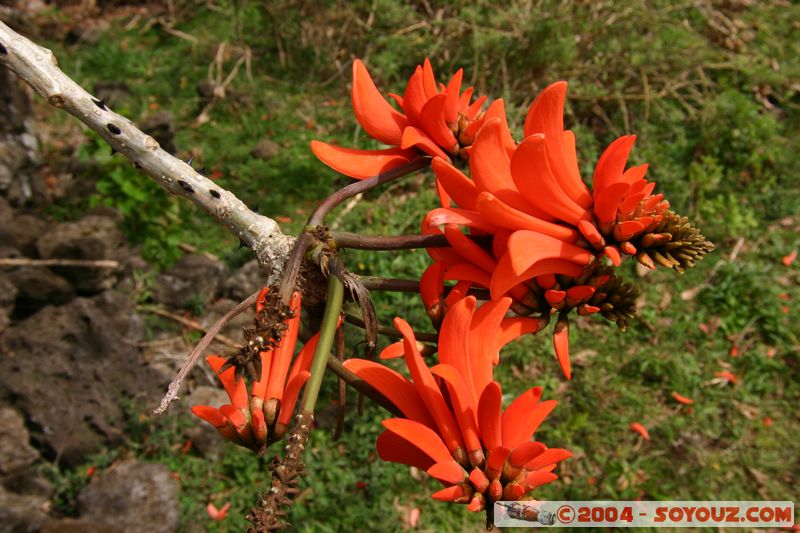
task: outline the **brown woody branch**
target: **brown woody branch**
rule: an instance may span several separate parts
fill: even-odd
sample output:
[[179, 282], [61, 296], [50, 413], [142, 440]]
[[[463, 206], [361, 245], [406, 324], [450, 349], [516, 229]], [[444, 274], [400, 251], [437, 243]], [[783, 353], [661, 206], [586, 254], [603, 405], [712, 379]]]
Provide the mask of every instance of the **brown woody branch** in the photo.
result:
[[25, 81], [50, 104], [71, 114], [96, 132], [118, 152], [126, 157], [169, 193], [189, 199], [221, 222], [237, 237], [253, 250], [259, 262], [270, 280], [275, 279], [281, 271], [293, 239], [283, 234], [275, 220], [254, 212], [233, 194], [194, 170], [191, 166], [163, 150], [154, 139], [137, 128], [131, 121], [108, 108], [103, 101], [95, 98], [59, 69], [53, 53], [12, 30], [0, 21], [0, 62]]

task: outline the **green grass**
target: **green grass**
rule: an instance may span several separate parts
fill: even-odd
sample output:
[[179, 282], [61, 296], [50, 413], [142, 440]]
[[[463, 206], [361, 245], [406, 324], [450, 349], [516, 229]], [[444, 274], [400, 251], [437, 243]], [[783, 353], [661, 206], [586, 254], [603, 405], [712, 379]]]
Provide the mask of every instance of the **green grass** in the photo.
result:
[[[547, 335], [523, 338], [505, 351], [497, 373], [508, 395], [537, 384], [560, 403], [538, 434], [546, 444], [572, 449], [576, 456], [559, 468], [563, 480], [538, 492], [545, 499], [793, 499], [800, 470], [797, 405], [800, 400], [797, 314], [798, 266], [784, 267], [779, 258], [800, 247], [797, 218], [800, 132], [800, 41], [792, 37], [800, 6], [758, 2], [748, 9], [655, 2], [511, 2], [504, 10], [489, 2], [428, 7], [377, 0], [373, 2], [326, 2], [314, 8], [293, 3], [217, 2], [222, 14], [188, 1], [176, 2], [176, 28], [197, 39], [193, 42], [125, 17], [113, 20], [114, 29], [93, 46], [53, 43], [63, 69], [89, 88], [98, 80], [126, 80], [132, 94], [114, 107], [137, 122], [149, 114], [153, 103], [175, 114], [178, 148], [220, 175], [219, 183], [268, 215], [284, 217], [283, 230], [295, 233], [317, 201], [344, 182], [313, 158], [307, 143], [314, 138], [355, 146], [371, 146], [352, 118], [347, 91], [350, 59], [363, 56], [382, 89], [400, 91], [414, 66], [428, 54], [443, 77], [462, 65], [479, 92], [506, 99], [518, 137], [525, 109], [540, 88], [560, 78], [570, 81], [567, 123], [576, 131], [583, 175], [588, 177], [603, 146], [622, 133], [638, 134], [633, 163], [650, 163], [650, 175], [678, 212], [689, 216], [719, 248], [685, 276], [661, 271], [638, 278], [630, 264], [622, 270], [644, 289], [640, 317], [624, 335], [599, 319], [578, 320], [570, 338], [576, 370], [572, 382], [563, 383]], [[290, 517], [302, 530], [403, 529], [402, 514], [414, 506], [421, 509], [420, 525], [427, 529], [459, 531], [482, 528], [482, 518], [431, 500], [432, 483], [405, 467], [376, 461], [373, 445], [383, 412], [369, 405], [363, 417], [350, 413], [343, 438], [333, 443], [329, 426], [313, 433], [303, 494]], [[231, 447], [215, 462], [179, 452], [187, 419], [171, 418], [135, 424], [126, 450], [109, 450], [94, 462], [102, 466], [123, 453], [166, 464], [180, 475], [185, 529], [197, 525], [216, 531], [241, 531], [243, 516], [267, 477], [264, 461]], [[95, 162], [99, 188], [94, 201], [114, 205], [124, 213], [129, 238], [143, 244], [145, 257], [161, 267], [179, 258], [178, 243], [187, 242], [237, 265], [249, 257], [213, 221], [187, 204], [168, 197], [90, 136], [83, 138], [76, 156]], [[368, 195], [338, 222], [342, 229], [388, 234], [416, 232], [421, 214], [435, 203], [429, 178], [413, 178]], [[252, 79], [242, 69], [202, 126], [192, 126], [199, 112], [196, 91], [223, 40], [231, 44], [223, 66], [227, 74], [246, 45], [252, 52]], [[427, 262], [423, 252], [371, 254], [349, 251], [344, 260], [355, 273], [417, 277]], [[378, 294], [375, 303], [382, 323], [399, 314], [427, 330], [418, 301], [402, 295]], [[66, 512], [85, 477], [78, 471], [56, 472]], [[281, 144], [280, 154], [269, 162], [251, 158], [250, 151], [264, 135]], [[203, 511], [208, 500], [234, 503], [227, 521], [210, 524]], [[711, 381], [719, 370], [732, 370], [742, 381], [723, 387]], [[627, 428], [635, 420], [647, 425], [653, 440], [644, 443]], [[696, 400], [690, 411], [670, 398], [673, 390]], [[53, 211], [61, 217], [77, 216], [87, 205], [73, 205]], [[326, 380], [320, 402], [334, 398], [335, 383]], [[67, 118], [51, 115], [53, 121], [67, 129]]]

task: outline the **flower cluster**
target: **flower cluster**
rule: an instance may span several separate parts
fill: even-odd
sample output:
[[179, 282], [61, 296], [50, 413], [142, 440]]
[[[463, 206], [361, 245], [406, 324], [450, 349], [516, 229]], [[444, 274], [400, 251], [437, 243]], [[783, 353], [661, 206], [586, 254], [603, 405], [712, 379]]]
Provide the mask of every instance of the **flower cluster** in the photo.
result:
[[[192, 412], [215, 427], [223, 437], [239, 445], [258, 451], [283, 438], [292, 415], [300, 390], [310, 376], [309, 369], [318, 340], [318, 334], [307, 342], [292, 363], [299, 332], [301, 297], [296, 291], [289, 302], [290, 317], [282, 321], [282, 338], [274, 347], [258, 351], [259, 364], [258, 379], [252, 382], [249, 392], [243, 376], [237, 376], [237, 366], [228, 363], [228, 359], [214, 355], [208, 357], [207, 361], [216, 374], [232, 402], [218, 408], [207, 406], [193, 406]], [[265, 288], [258, 297], [257, 314], [261, 312], [267, 292]]]
[[669, 211], [669, 204], [661, 194], [653, 194], [655, 183], [646, 180], [647, 164], [625, 168], [635, 137], [626, 135], [612, 142], [596, 163], [591, 191], [584, 183], [579, 174], [574, 133], [564, 129], [563, 113], [567, 84], [560, 81], [544, 89], [529, 108], [524, 127], [524, 139], [516, 145], [504, 121], [494, 118], [486, 121], [474, 139], [469, 160], [469, 177], [443, 158], [434, 158], [432, 166], [442, 191], [442, 207], [431, 210], [421, 224], [424, 233], [445, 235], [451, 249], [428, 249], [433, 260], [442, 264], [443, 279], [456, 280], [489, 289], [492, 299], [508, 294], [515, 300], [514, 311], [522, 314], [559, 315], [554, 331], [554, 348], [565, 377], [571, 377], [568, 347], [568, 312], [575, 308], [580, 316], [598, 313], [625, 328], [634, 311], [635, 288], [620, 281], [602, 259], [617, 267], [626, 253], [652, 269], [658, 264], [681, 271], [713, 248], [688, 222]]
[[421, 155], [427, 155], [449, 161], [459, 157], [466, 157], [475, 136], [485, 121], [495, 118], [505, 120], [504, 102], [498, 99], [484, 112], [481, 108], [487, 97], [483, 96], [472, 101], [473, 87], [461, 91], [463, 70], [459, 69], [446, 85], [437, 82], [430, 63], [427, 58], [422, 65], [417, 67], [407, 85], [403, 96], [389, 94], [401, 111], [396, 110], [380, 93], [362, 62], [356, 59], [353, 66], [352, 104], [356, 118], [365, 132], [375, 139], [392, 147], [379, 150], [359, 150], [335, 146], [319, 141], [312, 141], [311, 147], [316, 156], [331, 168], [354, 178], [361, 179], [395, 168]]
[[475, 512], [490, 508], [494, 501], [520, 499], [537, 487], [557, 479], [553, 471], [559, 462], [571, 456], [567, 450], [549, 447], [531, 439], [538, 427], [556, 405], [554, 400], [541, 401], [541, 388], [533, 387], [516, 398], [506, 409], [502, 410], [502, 390], [500, 384], [493, 380], [493, 369], [500, 347], [525, 331], [519, 322], [504, 319], [512, 300], [506, 297], [490, 301], [478, 308], [474, 296], [458, 299], [444, 318], [439, 337], [439, 363], [430, 369], [421, 357], [412, 328], [399, 317], [393, 322], [403, 337], [401, 348], [412, 380], [383, 365], [364, 359], [348, 359], [345, 366], [382, 393], [396, 405], [405, 417], [383, 420], [384, 431], [377, 440], [378, 455], [383, 459], [420, 468], [443, 484], [444, 488], [433, 494], [434, 499], [468, 504], [469, 510]]

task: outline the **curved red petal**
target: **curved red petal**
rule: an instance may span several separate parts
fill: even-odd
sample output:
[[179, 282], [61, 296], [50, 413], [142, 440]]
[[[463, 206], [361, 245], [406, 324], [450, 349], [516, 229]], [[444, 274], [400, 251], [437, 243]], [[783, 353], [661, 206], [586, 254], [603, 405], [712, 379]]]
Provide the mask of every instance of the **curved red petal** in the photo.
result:
[[594, 211], [596, 219], [602, 224], [608, 224], [615, 220], [618, 208], [619, 208], [623, 198], [631, 186], [624, 182], [616, 182], [605, 187], [597, 196], [594, 206]]
[[547, 448], [542, 442], [524, 442], [513, 450], [508, 459], [509, 464], [514, 468], [521, 469], [536, 457], [541, 455]]
[[564, 259], [583, 266], [590, 264], [594, 257], [590, 251], [543, 234], [526, 230], [521, 230], [513, 233], [508, 239], [508, 254], [511, 260], [511, 265], [514, 273], [519, 275], [536, 263], [544, 259]]
[[482, 449], [479, 437], [476, 412], [477, 406], [477, 400], [464, 378], [456, 368], [447, 364], [439, 364], [431, 369], [431, 373], [442, 379], [447, 385], [450, 396], [451, 403], [468, 453]]
[[423, 64], [423, 79], [422, 77], [424, 91], [426, 98], [430, 99], [431, 98], [438, 94], [438, 90], [430, 59], [425, 57]]
[[[429, 369], [420, 355], [413, 332], [408, 323], [399, 318], [395, 318], [394, 324], [403, 336], [406, 364], [419, 394], [435, 422], [448, 450], [453, 451], [463, 447], [463, 443], [457, 422], [448, 407]], [[440, 345], [440, 356], [443, 349]], [[451, 314], [447, 313], [446, 318]]]
[[301, 297], [300, 293], [296, 291], [292, 295], [290, 299], [289, 306], [293, 317], [286, 321], [286, 328], [278, 345], [273, 351], [273, 357], [265, 397], [267, 399], [271, 398], [282, 399], [287, 376], [296, 345], [300, 322], [301, 314]]
[[382, 350], [379, 356], [380, 360], [385, 360], [390, 359], [404, 357], [404, 345], [402, 341], [398, 341], [387, 346]]
[[420, 112], [427, 100], [423, 82], [423, 72], [421, 66], [417, 66], [406, 87], [403, 97], [403, 109], [408, 119], [409, 125], [418, 124]]
[[453, 501], [457, 500], [461, 498], [465, 495], [464, 491], [461, 485], [455, 485], [442, 489], [432, 494], [432, 498], [441, 501]]
[[449, 82], [445, 91], [447, 95], [447, 98], [444, 109], [445, 119], [449, 125], [453, 123], [458, 119], [458, 103], [463, 75], [463, 69], [459, 69], [453, 76]]
[[502, 445], [501, 421], [502, 399], [502, 391], [500, 385], [495, 381], [491, 381], [484, 389], [479, 399], [477, 412], [479, 429], [481, 439], [484, 444], [485, 449], [491, 450]]
[[486, 111], [482, 120], [485, 123], [493, 119], [498, 119], [501, 125], [500, 130], [501, 137], [507, 151], [513, 151], [516, 145], [511, 135], [507, 120], [504, 102], [502, 98], [495, 100], [488, 106]]
[[512, 302], [511, 298], [506, 297], [490, 300], [478, 308], [471, 320], [468, 344], [470, 351], [469, 355], [471, 362], [473, 383], [476, 399], [493, 379], [493, 365], [498, 356], [499, 347], [496, 342], [499, 334], [501, 322], [510, 308]]
[[[518, 230], [522, 229], [536, 231], [562, 240], [566, 242], [573, 242], [577, 240], [578, 234], [574, 229], [536, 217], [513, 208], [488, 192], [481, 192], [477, 197], [476, 203], [477, 211], [498, 226], [512, 230]], [[548, 219], [551, 216], [544, 214]]]
[[498, 119], [493, 119], [484, 122], [473, 143], [470, 158], [470, 169], [472, 178], [480, 190], [489, 192], [517, 210], [527, 212], [531, 211], [530, 203], [523, 197], [513, 179], [511, 169], [511, 160], [505, 145], [505, 140], [508, 134], [504, 129], [503, 123]]
[[612, 184], [622, 179], [628, 157], [636, 138], [634, 135], [619, 137], [608, 146], [599, 159], [594, 172], [592, 189], [594, 197], [597, 198], [598, 194], [605, 188]]
[[385, 144], [396, 145], [400, 143], [402, 131], [408, 124], [406, 117], [395, 110], [386, 100], [377, 88], [363, 63], [359, 60], [355, 60], [353, 64], [353, 74], [352, 103], [355, 116], [367, 134]]
[[365, 179], [398, 167], [407, 163], [419, 153], [415, 150], [404, 150], [400, 148], [392, 148], [381, 150], [360, 150], [335, 146], [319, 141], [311, 141], [311, 149], [318, 159], [336, 171], [356, 179]]
[[414, 420], [432, 428], [436, 427], [434, 421], [431, 417], [425, 404], [413, 384], [399, 373], [381, 364], [367, 360], [355, 358], [344, 361], [344, 366], [379, 391], [396, 406], [409, 419]]
[[560, 366], [567, 380], [571, 380], [571, 365], [569, 355], [569, 324], [567, 318], [560, 318], [554, 327], [553, 341], [555, 352]]
[[468, 281], [476, 285], [488, 288], [490, 284], [491, 280], [490, 274], [475, 265], [471, 263], [461, 263], [448, 268], [445, 276], [445, 280]]
[[307, 341], [296, 357], [289, 372], [287, 380], [291, 380], [302, 371], [309, 370], [314, 356], [319, 339], [320, 334], [316, 333], [308, 342]]
[[472, 372], [472, 362], [469, 352], [470, 326], [476, 305], [476, 297], [471, 296], [458, 300], [450, 309], [445, 316], [439, 335], [439, 358], [440, 362], [454, 367], [469, 386], [470, 398], [473, 405], [477, 404], [478, 395], [472, 388], [473, 379]]
[[506, 408], [501, 417], [502, 433], [502, 444], [513, 449], [520, 444], [529, 440], [530, 436], [525, 434], [525, 422], [529, 414], [540, 400], [542, 393], [541, 387], [533, 387], [520, 395]]
[[276, 424], [288, 425], [290, 421], [301, 389], [310, 376], [310, 372], [303, 370], [287, 382], [280, 405], [280, 411], [277, 419]]
[[473, 181], [471, 180], [449, 162], [441, 158], [434, 158], [431, 165], [438, 181], [440, 182], [447, 193], [457, 204], [461, 208], [475, 211], [475, 200], [479, 192]]
[[582, 220], [591, 218], [589, 212], [575, 201], [567, 194], [551, 168], [547, 155], [545, 138], [541, 133], [526, 138], [518, 147], [511, 158], [510, 165], [511, 174], [514, 184], [528, 202], [538, 209], [558, 219], [566, 221], [575, 226]]
[[460, 464], [452, 460], [445, 462], [438, 462], [431, 466], [426, 472], [432, 477], [448, 485], [453, 485], [461, 482], [468, 478], [468, 474]]
[[564, 132], [563, 121], [563, 113], [567, 87], [567, 81], [558, 81], [548, 86], [539, 93], [528, 109], [524, 125], [524, 134], [526, 138], [534, 134], [540, 133], [544, 134], [559, 133]]
[[428, 226], [433, 227], [449, 224], [454, 224], [471, 228], [487, 233], [493, 233], [498, 229], [477, 212], [456, 208], [437, 208], [430, 211], [427, 215], [425, 221]]
[[560, 462], [572, 456], [572, 453], [568, 450], [556, 448], [549, 448], [526, 464], [525, 467], [530, 470], [538, 470], [543, 469]]
[[429, 454], [419, 448], [414, 441], [409, 442], [408, 440], [388, 430], [384, 430], [379, 436], [376, 442], [376, 449], [380, 458], [385, 461], [409, 465], [425, 471], [438, 461], [432, 458]]
[[421, 129], [426, 132], [431, 139], [448, 153], [452, 152], [456, 148], [457, 142], [452, 132], [445, 122], [444, 109], [447, 98], [447, 94], [438, 94], [429, 100], [422, 108], [419, 121]]
[[458, 226], [448, 223], [445, 227], [445, 237], [455, 251], [462, 255], [468, 261], [476, 265], [485, 271], [489, 272], [493, 271], [496, 265], [495, 260], [479, 246], [465, 235], [461, 231]]
[[524, 419], [519, 424], [518, 435], [525, 441], [530, 440], [538, 428], [544, 420], [552, 411], [557, 406], [557, 401], [553, 400], [546, 400], [538, 403], [529, 410]]
[[541, 331], [548, 323], [549, 318], [514, 317], [511, 317], [502, 319], [498, 334], [495, 339], [496, 351], [497, 354], [493, 362], [496, 365], [499, 361], [499, 351], [507, 344], [513, 340], [525, 334]]
[[536, 262], [517, 275], [512, 264], [512, 256], [507, 252], [498, 262], [497, 266], [492, 275], [490, 290], [492, 298], [497, 298], [505, 294], [520, 283], [545, 274], [559, 274], [577, 278], [583, 273], [584, 267], [579, 264], [569, 260], [558, 258], [544, 259]]
[[218, 428], [226, 425], [227, 421], [226, 417], [222, 414], [218, 408], [207, 406], [194, 406], [190, 409], [192, 413], [205, 421]]
[[427, 132], [412, 126], [410, 126], [404, 129], [401, 144], [401, 149], [408, 149], [414, 147], [434, 157], [441, 157], [449, 161], [449, 155], [431, 138]]
[[448, 449], [440, 435], [430, 428], [418, 422], [410, 420], [397, 418], [393, 418], [382, 421], [382, 425], [389, 431], [405, 440], [407, 443], [416, 447], [427, 455], [436, 462], [447, 462], [453, 459]]

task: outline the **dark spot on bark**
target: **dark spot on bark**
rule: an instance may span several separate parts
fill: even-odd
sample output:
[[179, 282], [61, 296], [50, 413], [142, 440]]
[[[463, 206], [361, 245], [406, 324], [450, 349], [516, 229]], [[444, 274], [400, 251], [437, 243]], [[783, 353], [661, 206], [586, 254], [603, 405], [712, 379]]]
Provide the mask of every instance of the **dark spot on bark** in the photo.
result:
[[134, 168], [136, 169], [140, 169], [142, 168], [141, 164], [137, 161], [134, 161]]
[[107, 108], [103, 99], [100, 99], [92, 98], [92, 102], [99, 108], [102, 110], [106, 110]]
[[217, 199], [221, 199], [221, 195], [219, 191], [212, 189], [208, 192], [210, 192], [211, 196]]
[[8, 52], [7, 48], [1, 43], [0, 44], [0, 53], [5, 54], [9, 53]]
[[188, 193], [194, 193], [194, 190], [192, 186], [187, 182], [183, 180], [178, 180], [178, 184], [180, 185], [182, 189]]
[[112, 123], [108, 123], [110, 124], [107, 124], [107, 128], [112, 134], [117, 135], [121, 134], [122, 133], [119, 127], [118, 127]]

